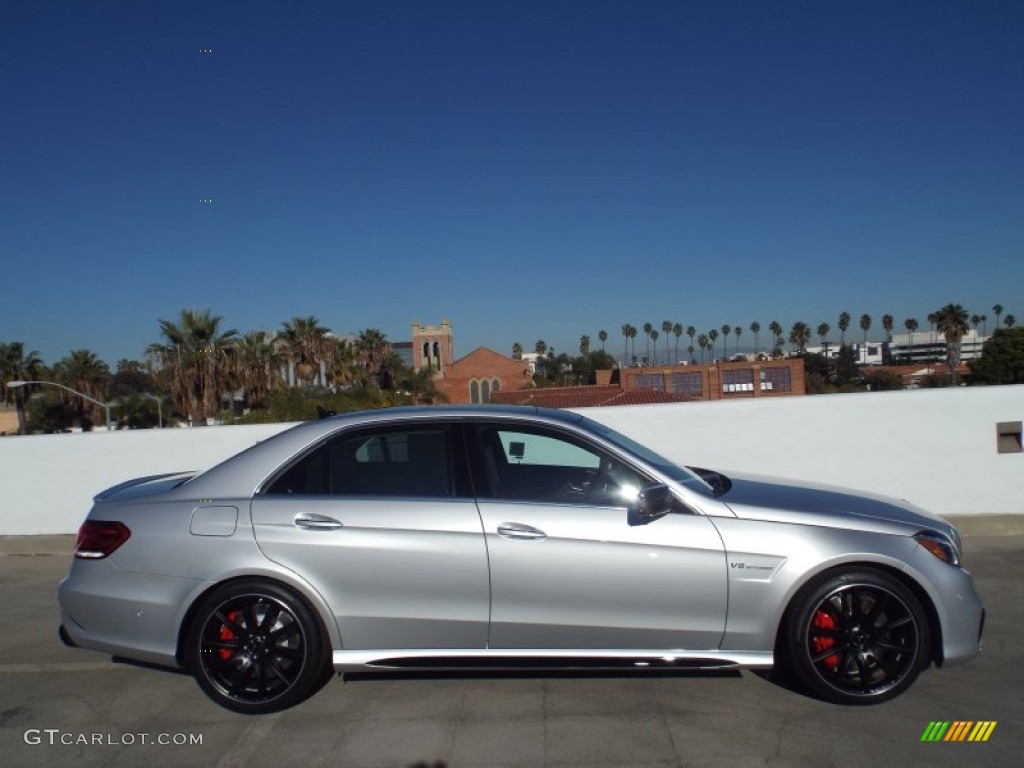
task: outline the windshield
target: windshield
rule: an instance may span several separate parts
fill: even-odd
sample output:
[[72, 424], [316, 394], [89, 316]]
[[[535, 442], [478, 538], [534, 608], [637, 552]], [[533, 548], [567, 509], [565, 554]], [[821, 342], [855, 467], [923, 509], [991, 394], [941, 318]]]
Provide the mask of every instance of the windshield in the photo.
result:
[[578, 424], [583, 427], [604, 438], [682, 485], [708, 496], [714, 496], [713, 490], [709, 484], [691, 471], [672, 462], [643, 445], [609, 427], [584, 417]]

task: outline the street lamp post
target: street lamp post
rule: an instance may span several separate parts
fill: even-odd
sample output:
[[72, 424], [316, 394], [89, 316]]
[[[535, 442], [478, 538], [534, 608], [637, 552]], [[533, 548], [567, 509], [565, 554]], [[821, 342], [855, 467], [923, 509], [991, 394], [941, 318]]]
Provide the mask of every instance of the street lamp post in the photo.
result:
[[155, 395], [147, 394], [142, 395], [146, 398], [155, 400], [158, 404], [158, 428], [163, 429], [162, 410], [162, 398]]
[[17, 388], [32, 384], [41, 385], [49, 385], [58, 387], [104, 408], [106, 416], [106, 428], [108, 432], [111, 430], [111, 418], [110, 405], [95, 399], [62, 384], [48, 381], [30, 381], [14, 380], [7, 382], [6, 386], [10, 388]]

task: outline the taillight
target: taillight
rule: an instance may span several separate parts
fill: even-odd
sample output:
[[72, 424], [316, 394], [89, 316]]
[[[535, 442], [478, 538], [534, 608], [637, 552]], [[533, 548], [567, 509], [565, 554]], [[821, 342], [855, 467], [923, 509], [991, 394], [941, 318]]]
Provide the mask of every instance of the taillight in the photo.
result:
[[131, 535], [130, 530], [122, 522], [110, 521], [86, 520], [81, 526], [77, 534], [75, 557], [87, 559], [99, 559], [107, 557], [122, 545]]

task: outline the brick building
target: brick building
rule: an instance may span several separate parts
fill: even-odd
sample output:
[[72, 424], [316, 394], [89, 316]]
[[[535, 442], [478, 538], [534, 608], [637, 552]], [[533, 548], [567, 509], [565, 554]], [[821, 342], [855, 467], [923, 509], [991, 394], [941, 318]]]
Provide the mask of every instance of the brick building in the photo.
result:
[[447, 365], [443, 368], [439, 377], [434, 378], [438, 390], [447, 396], [451, 404], [490, 403], [495, 393], [507, 390], [516, 390], [532, 385], [532, 376], [527, 363], [521, 360], [514, 360], [488, 348], [480, 347], [462, 358]]
[[491, 400], [499, 403], [556, 407], [577, 407], [623, 405], [789, 396], [806, 394], [803, 359], [790, 358], [752, 362], [747, 361], [701, 365], [680, 365], [617, 369], [613, 371], [598, 371], [596, 385], [584, 386], [507, 390], [492, 395]]

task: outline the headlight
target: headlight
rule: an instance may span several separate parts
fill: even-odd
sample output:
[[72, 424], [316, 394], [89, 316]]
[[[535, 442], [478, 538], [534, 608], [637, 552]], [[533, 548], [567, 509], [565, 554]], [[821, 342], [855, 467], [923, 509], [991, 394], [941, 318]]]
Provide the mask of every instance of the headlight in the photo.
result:
[[936, 531], [928, 530], [917, 533], [913, 538], [916, 542], [927, 550], [933, 555], [941, 560], [955, 566], [960, 566], [960, 554], [957, 547], [949, 537]]

